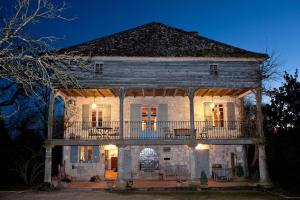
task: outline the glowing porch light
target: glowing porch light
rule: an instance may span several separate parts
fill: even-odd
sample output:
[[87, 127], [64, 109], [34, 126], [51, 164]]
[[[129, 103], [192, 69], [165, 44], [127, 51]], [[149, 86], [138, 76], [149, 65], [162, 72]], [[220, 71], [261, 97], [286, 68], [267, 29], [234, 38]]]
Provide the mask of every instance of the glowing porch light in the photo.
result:
[[91, 109], [96, 109], [97, 108], [97, 104], [95, 103], [93, 103], [91, 107], [93, 108]]
[[200, 150], [209, 149], [209, 145], [203, 144], [198, 144], [195, 148], [196, 150]]
[[212, 110], [215, 106], [215, 105], [213, 102], [209, 105]]
[[105, 146], [105, 150], [110, 150], [117, 149], [117, 146], [112, 144], [107, 145]]

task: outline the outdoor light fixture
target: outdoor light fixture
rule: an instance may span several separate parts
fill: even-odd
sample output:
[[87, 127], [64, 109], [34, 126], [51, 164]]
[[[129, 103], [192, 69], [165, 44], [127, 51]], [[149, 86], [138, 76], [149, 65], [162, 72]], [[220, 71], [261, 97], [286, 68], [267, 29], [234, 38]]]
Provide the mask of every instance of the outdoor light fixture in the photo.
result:
[[212, 97], [212, 101], [210, 105], [209, 105], [212, 110], [215, 106], [214, 102], [213, 101], [213, 95]]
[[95, 102], [95, 98], [94, 96], [94, 101], [92, 105], [92, 109], [94, 109], [98, 106], [97, 105]]
[[200, 144], [200, 143], [194, 148], [197, 150], [202, 150], [209, 149], [209, 145], [204, 144]]

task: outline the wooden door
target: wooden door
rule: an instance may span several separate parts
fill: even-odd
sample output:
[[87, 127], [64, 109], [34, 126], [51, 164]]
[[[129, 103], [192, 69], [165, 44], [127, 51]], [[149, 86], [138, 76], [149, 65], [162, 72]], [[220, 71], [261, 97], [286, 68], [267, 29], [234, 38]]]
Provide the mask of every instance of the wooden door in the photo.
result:
[[235, 159], [235, 155], [232, 151], [231, 154], [231, 164], [232, 170], [232, 174], [234, 177], [236, 172]]
[[111, 157], [111, 169], [114, 170], [112, 169], [117, 169], [118, 165], [118, 158], [116, 157]]

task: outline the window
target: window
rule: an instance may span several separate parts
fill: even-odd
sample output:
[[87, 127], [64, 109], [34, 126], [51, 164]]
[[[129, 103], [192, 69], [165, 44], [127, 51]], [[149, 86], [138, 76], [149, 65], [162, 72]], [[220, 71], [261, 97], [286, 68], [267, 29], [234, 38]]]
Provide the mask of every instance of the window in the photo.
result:
[[103, 73], [103, 62], [96, 62], [94, 68], [95, 66], [94, 71], [95, 69], [95, 74], [102, 75]]
[[224, 109], [223, 104], [216, 104], [214, 108], [212, 109], [213, 115], [213, 126], [216, 127], [224, 127]]
[[92, 127], [96, 128], [97, 127], [102, 127], [103, 123], [103, 114], [102, 110], [101, 110], [98, 108], [94, 109], [92, 111]]
[[224, 105], [222, 104], [215, 104], [214, 108], [212, 108], [210, 107], [210, 103], [206, 102], [208, 103], [203, 104], [205, 105], [205, 121], [208, 121], [209, 124], [212, 123], [211, 125], [214, 127], [224, 127]]
[[218, 65], [214, 64], [211, 64], [210, 67], [210, 75], [212, 75], [217, 76], [218, 74]]
[[143, 106], [142, 109], [142, 130], [144, 131], [149, 130], [156, 131], [156, 127], [157, 113], [157, 107], [153, 106], [151, 107]]
[[158, 170], [159, 166], [159, 161], [158, 156], [154, 149], [150, 148], [144, 148], [140, 153], [139, 158], [140, 170], [142, 171], [149, 172], [153, 172], [154, 170]]
[[80, 146], [79, 151], [79, 161], [82, 162], [92, 162], [93, 157], [93, 153], [92, 146]]

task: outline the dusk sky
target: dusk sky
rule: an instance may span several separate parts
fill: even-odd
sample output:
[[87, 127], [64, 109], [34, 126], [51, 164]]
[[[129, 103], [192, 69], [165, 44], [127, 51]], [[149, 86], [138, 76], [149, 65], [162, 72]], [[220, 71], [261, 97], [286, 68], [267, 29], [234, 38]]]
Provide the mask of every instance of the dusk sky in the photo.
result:
[[[279, 56], [279, 62], [283, 66], [282, 70], [286, 70], [290, 73], [294, 73], [295, 69], [300, 67], [300, 0], [294, 0], [198, 0], [109, 0], [89, 0], [83, 1], [65, 0], [69, 7], [63, 14], [68, 17], [77, 17], [77, 19], [69, 22], [58, 20], [54, 20], [44, 21], [36, 26], [33, 30], [35, 34], [48, 35], [52, 35], [65, 38], [54, 43], [57, 48], [69, 46], [124, 30], [155, 21], [164, 23], [187, 31], [197, 31], [200, 35], [252, 51], [265, 52], [267, 48], [269, 53], [273, 51]], [[1, 0], [2, 3], [6, 4], [12, 1], [7, 1]]]

